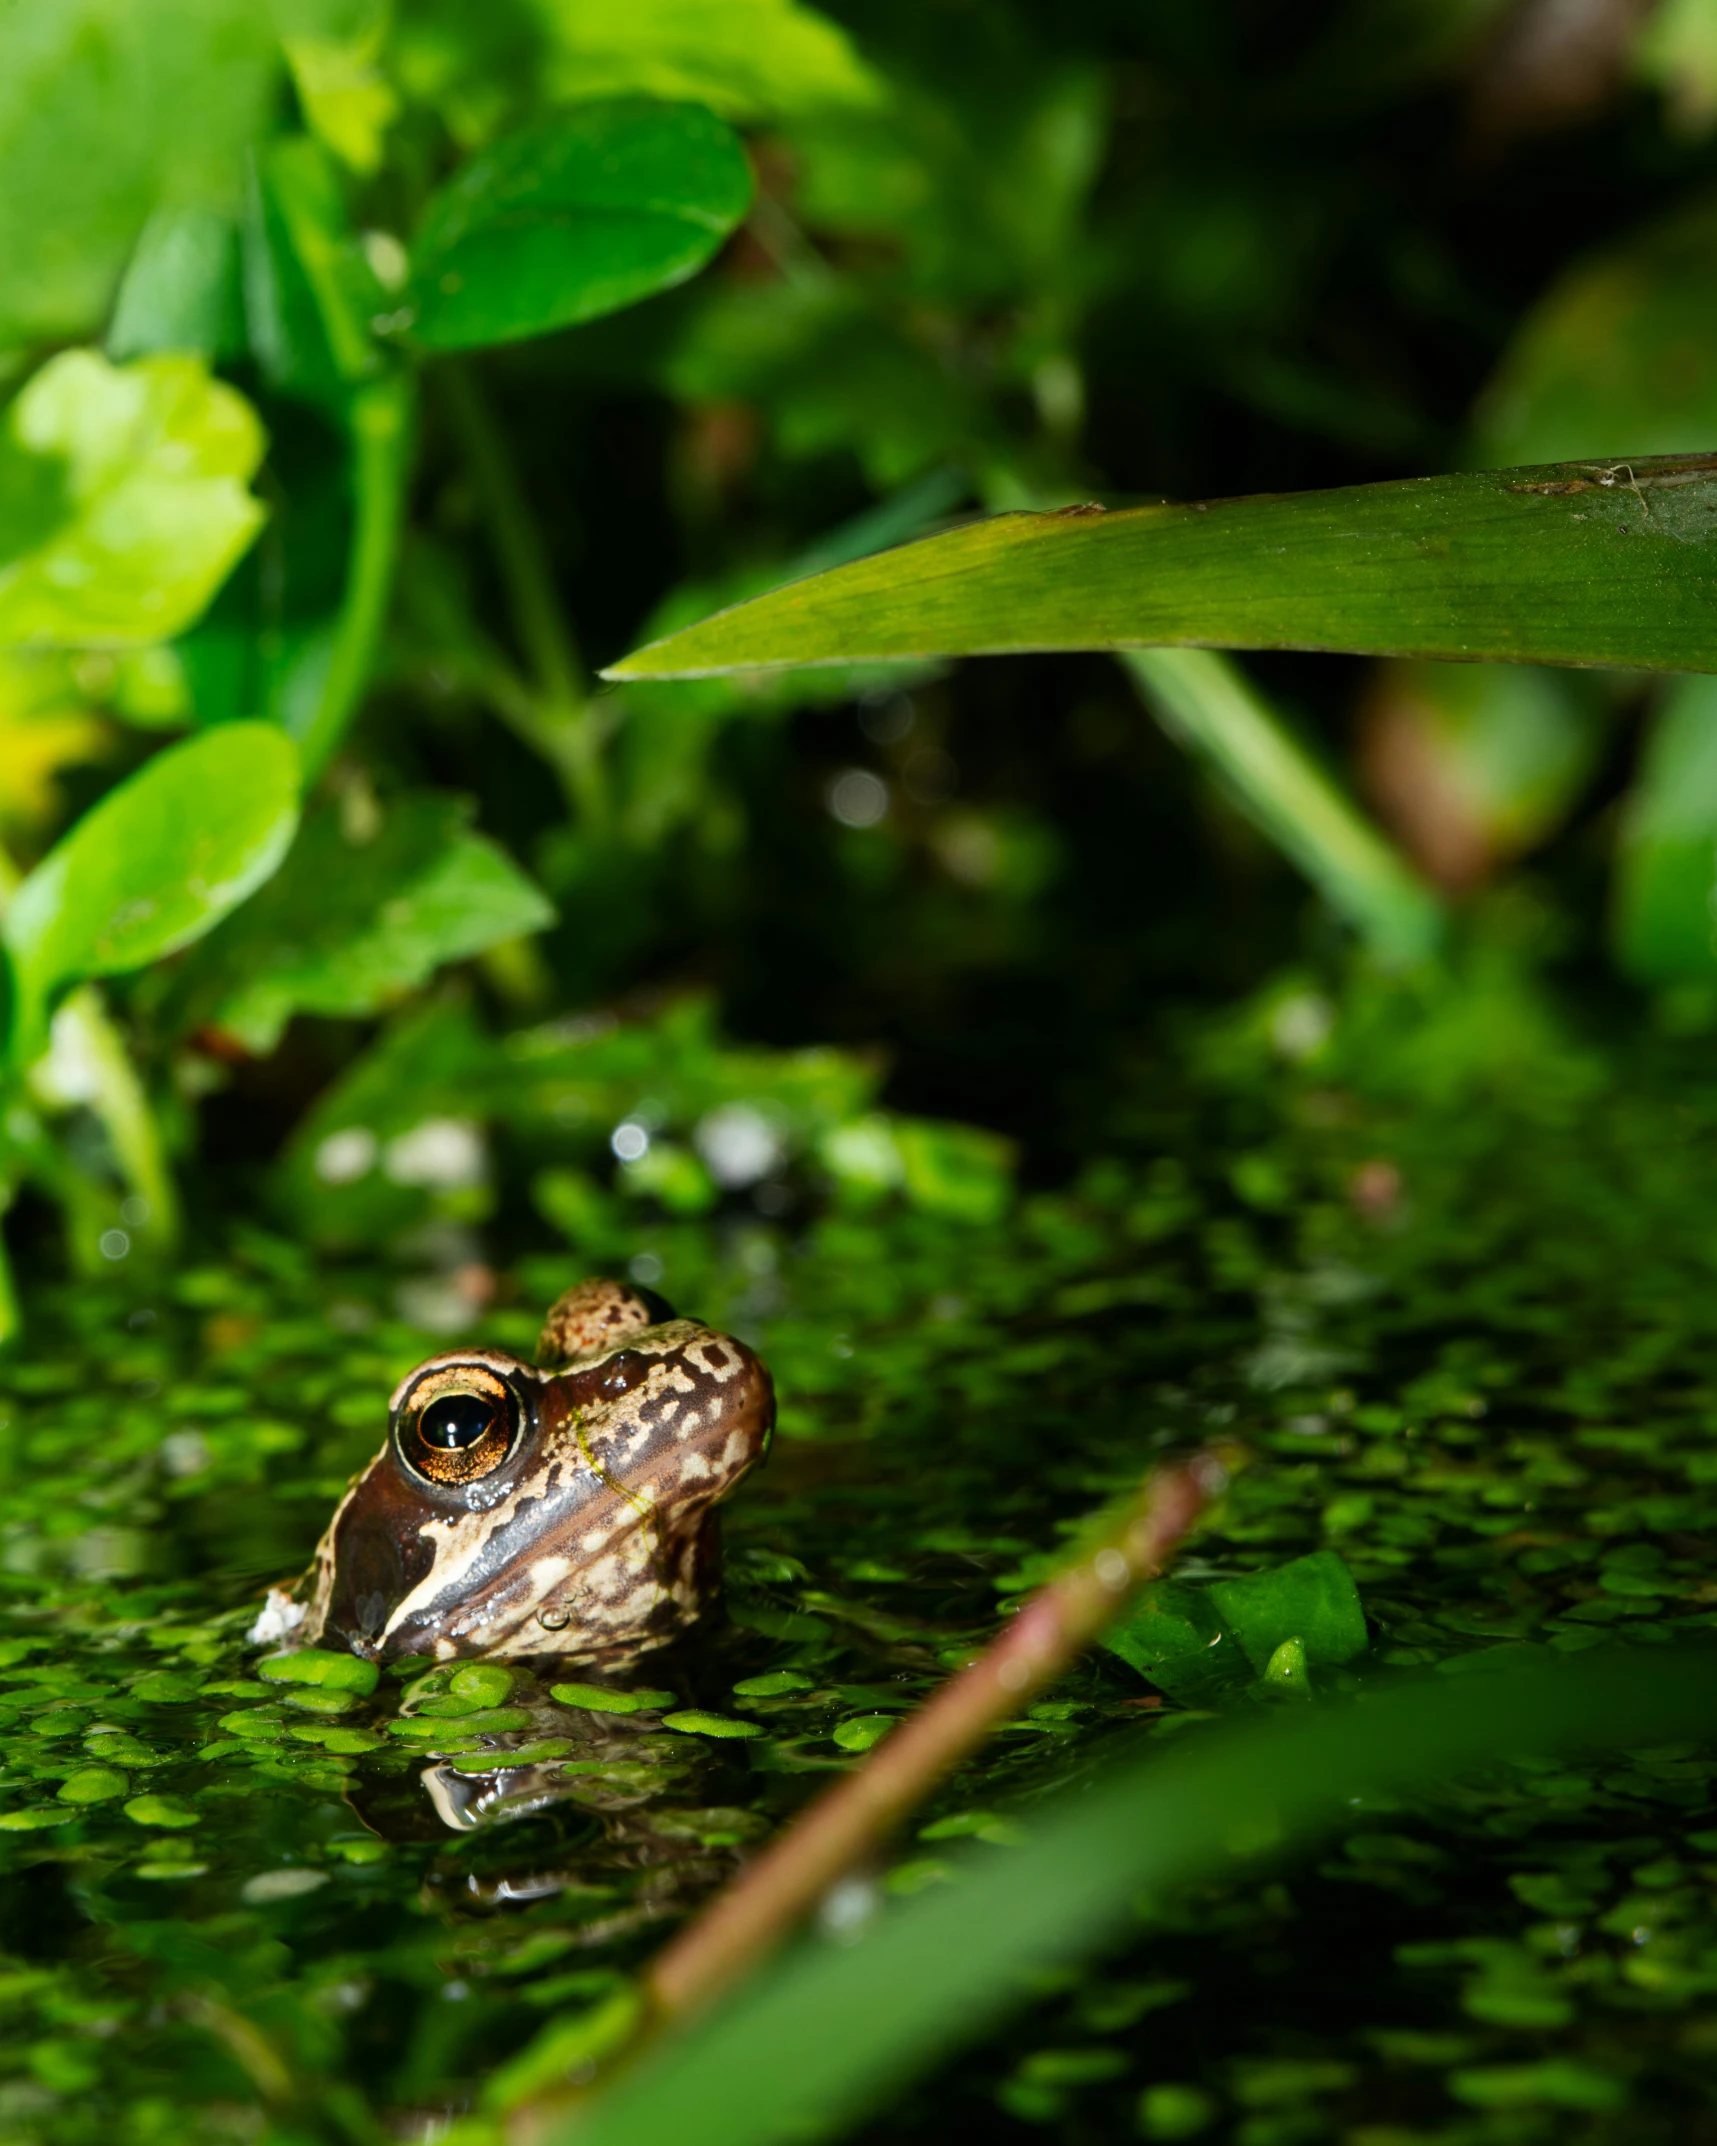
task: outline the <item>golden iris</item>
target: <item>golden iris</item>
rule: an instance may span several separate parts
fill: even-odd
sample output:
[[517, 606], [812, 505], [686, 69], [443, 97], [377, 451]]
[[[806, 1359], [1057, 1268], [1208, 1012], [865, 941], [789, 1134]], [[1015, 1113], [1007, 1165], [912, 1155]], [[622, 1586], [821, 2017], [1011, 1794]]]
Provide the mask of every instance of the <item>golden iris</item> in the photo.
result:
[[474, 1365], [443, 1366], [426, 1374], [407, 1395], [397, 1415], [396, 1442], [402, 1459], [413, 1472], [437, 1485], [458, 1486], [483, 1478], [499, 1467], [511, 1451], [519, 1429], [521, 1411], [518, 1396], [506, 1381], [485, 1366]]

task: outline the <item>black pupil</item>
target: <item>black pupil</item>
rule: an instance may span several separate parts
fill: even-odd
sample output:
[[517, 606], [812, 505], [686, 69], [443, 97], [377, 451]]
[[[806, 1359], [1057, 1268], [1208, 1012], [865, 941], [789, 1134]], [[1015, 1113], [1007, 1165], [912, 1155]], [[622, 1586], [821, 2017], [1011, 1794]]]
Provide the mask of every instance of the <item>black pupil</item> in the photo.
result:
[[419, 1434], [427, 1445], [447, 1451], [465, 1450], [478, 1442], [495, 1422], [497, 1410], [492, 1401], [474, 1394], [448, 1394], [437, 1398], [422, 1411], [418, 1424]]

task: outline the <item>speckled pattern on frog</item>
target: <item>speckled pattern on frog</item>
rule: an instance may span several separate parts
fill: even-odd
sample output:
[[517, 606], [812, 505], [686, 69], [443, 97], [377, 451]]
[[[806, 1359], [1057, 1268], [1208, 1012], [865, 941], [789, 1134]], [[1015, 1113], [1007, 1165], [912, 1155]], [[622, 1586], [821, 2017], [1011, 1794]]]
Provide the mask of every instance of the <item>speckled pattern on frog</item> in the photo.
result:
[[295, 1642], [341, 1644], [368, 1658], [559, 1655], [612, 1667], [670, 1640], [696, 1618], [716, 1584], [715, 1506], [765, 1451], [774, 1416], [772, 1385], [764, 1365], [745, 1344], [681, 1317], [646, 1290], [598, 1280], [569, 1289], [547, 1316], [536, 1367], [492, 1348], [448, 1352], [416, 1368], [392, 1396], [388, 1442], [340, 1502], [297, 1595], [272, 1594], [264, 1620]]

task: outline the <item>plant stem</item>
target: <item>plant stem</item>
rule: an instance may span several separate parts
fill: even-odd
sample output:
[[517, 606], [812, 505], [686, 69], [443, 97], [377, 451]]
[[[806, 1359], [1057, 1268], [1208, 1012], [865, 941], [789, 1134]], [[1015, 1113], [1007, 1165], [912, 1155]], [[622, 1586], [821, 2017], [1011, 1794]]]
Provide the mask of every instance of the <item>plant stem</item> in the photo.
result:
[[[714, 2015], [676, 2036], [543, 2136], [543, 2146], [784, 2146], [851, 2136], [868, 2116], [873, 2139], [899, 2135], [878, 2105], [1009, 2014], [1022, 2014], [1043, 1971], [1065, 1971], [1125, 1937], [1141, 1942], [1140, 1919], [1206, 1885], [1259, 1882], [1261, 1871], [1335, 1833], [1363, 1831], [1378, 1807], [1420, 1809], [1441, 1782], [1539, 1754], [1633, 1752], [1674, 1743], [1707, 1744], [1717, 1729], [1717, 1689], [1708, 1648], [1616, 1646], [1571, 1658], [1535, 1648], [1458, 1678], [1419, 1674], [1351, 1701], [1267, 1711], [1162, 1749], [1154, 1738], [1034, 1807], [1027, 1840], [1004, 1853], [962, 1857], [957, 1881], [887, 1905], [857, 1944], [805, 1943]], [[1071, 2136], [1118, 2139], [1119, 2126], [1095, 2124]], [[1184, 2053], [1165, 2037], [1168, 2062]]]
[[[10, 1259], [2, 1239], [0, 1239], [0, 1344], [15, 1337], [20, 1325], [20, 1312]], [[16, 1187], [9, 1183], [0, 1182], [0, 1217], [8, 1210], [15, 1195]]]
[[1435, 950], [1446, 920], [1437, 896], [1306, 752], [1228, 656], [1189, 647], [1126, 650], [1119, 658], [1168, 734], [1217, 772], [1244, 813], [1289, 857], [1363, 936], [1379, 960], [1393, 967], [1421, 960]]
[[[147, 1231], [162, 1249], [171, 1249], [177, 1239], [180, 1221], [179, 1202], [156, 1117], [140, 1077], [97, 988], [89, 983], [73, 992], [56, 1014], [52, 1042], [64, 1065], [71, 1069], [69, 1082], [56, 1083], [55, 1051], [28, 1070], [30, 1084], [50, 1105], [86, 1104], [105, 1130], [123, 1179], [148, 1205]], [[18, 1312], [10, 1273], [0, 1244], [0, 1340], [15, 1330]], [[0, 916], [23, 879], [10, 855], [0, 848]], [[11, 1206], [16, 1184], [0, 1179], [0, 1216]], [[0, 964], [8, 958], [0, 948]]]
[[[15, 990], [10, 969], [10, 956], [0, 943], [0, 1095], [7, 1084], [5, 1065], [9, 1049], [11, 1023], [16, 1016]], [[20, 1324], [20, 1313], [9, 1255], [0, 1237], [0, 1344], [16, 1335]], [[0, 846], [0, 918], [23, 877], [9, 853]], [[16, 1175], [0, 1176], [0, 1219], [10, 1208], [18, 1192]]]
[[355, 465], [356, 518], [344, 592], [324, 683], [310, 721], [298, 739], [308, 786], [328, 763], [356, 712], [371, 672], [392, 591], [410, 454], [413, 387], [407, 375], [397, 372], [360, 389], [353, 397], [350, 421]]
[[[1210, 1502], [1226, 1486], [1237, 1450], [1203, 1451], [1184, 1464], [1154, 1471], [1135, 1499], [1014, 1617], [999, 1638], [884, 1740], [861, 1765], [818, 1798], [658, 1955], [642, 1977], [642, 2032], [679, 2024], [724, 1996], [788, 1938], [850, 1868], [877, 1853], [910, 1812], [993, 1731], [1056, 1680], [1108, 1624], [1138, 1585], [1159, 1573]], [[567, 2101], [555, 2096], [527, 2101], [511, 2112], [506, 2130], [510, 2146], [531, 2146], [557, 2132]]]
[[874, 1852], [914, 1807], [996, 1727], [1039, 1696], [1099, 1634], [1138, 1584], [1157, 1574], [1228, 1474], [1215, 1454], [1203, 1454], [1184, 1466], [1155, 1472], [1116, 1527], [1028, 1601], [995, 1642], [886, 1739], [867, 1762], [824, 1794], [655, 1960], [646, 1976], [646, 1990], [659, 2016], [673, 2017], [699, 2010], [757, 1964], [858, 1860]]
[[75, 1091], [64, 1099], [84, 1102], [103, 1127], [123, 1179], [146, 1204], [149, 1214], [140, 1228], [162, 1250], [170, 1249], [177, 1240], [180, 1223], [179, 1203], [160, 1130], [142, 1082], [97, 988], [86, 984], [73, 993], [55, 1015], [54, 1050], [42, 1069], [50, 1072], [61, 1051], [74, 1068]]
[[538, 691], [535, 719], [522, 722], [515, 710], [509, 724], [553, 766], [578, 814], [594, 825], [606, 805], [606, 784], [600, 756], [602, 737], [588, 693], [576, 644], [557, 594], [541, 534], [506, 445], [471, 366], [450, 358], [436, 372], [444, 407], [455, 432], [493, 541], [520, 645], [533, 672]]

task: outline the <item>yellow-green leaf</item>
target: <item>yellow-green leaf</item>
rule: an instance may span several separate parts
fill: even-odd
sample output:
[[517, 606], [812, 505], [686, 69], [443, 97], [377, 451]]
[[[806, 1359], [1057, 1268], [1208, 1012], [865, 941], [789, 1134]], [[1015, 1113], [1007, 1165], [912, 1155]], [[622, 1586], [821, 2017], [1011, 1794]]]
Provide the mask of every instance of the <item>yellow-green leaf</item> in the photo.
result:
[[264, 451], [263, 431], [248, 403], [192, 356], [153, 356], [119, 367], [89, 350], [63, 352], [38, 370], [8, 410], [0, 430], [0, 644], [137, 644], [169, 639], [193, 622], [256, 533], [263, 511], [246, 486]]
[[1717, 669], [1717, 455], [1533, 467], [1187, 505], [1000, 515], [776, 590], [661, 640], [612, 667], [609, 678], [704, 676], [761, 666], [1024, 651], [1181, 645], [1326, 650], [1685, 670]]

